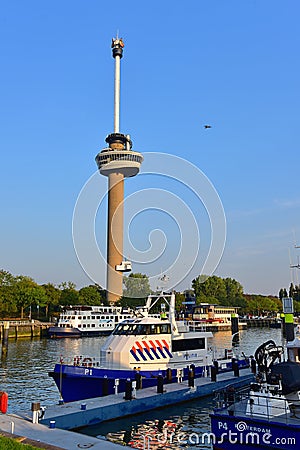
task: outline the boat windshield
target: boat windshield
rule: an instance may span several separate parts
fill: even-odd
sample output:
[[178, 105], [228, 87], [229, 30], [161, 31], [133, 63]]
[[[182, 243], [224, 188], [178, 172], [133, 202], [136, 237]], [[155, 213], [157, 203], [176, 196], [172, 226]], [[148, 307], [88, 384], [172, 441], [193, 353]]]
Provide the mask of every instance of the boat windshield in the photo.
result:
[[112, 334], [117, 335], [141, 335], [162, 334], [171, 334], [170, 324], [145, 324], [125, 323], [120, 323]]

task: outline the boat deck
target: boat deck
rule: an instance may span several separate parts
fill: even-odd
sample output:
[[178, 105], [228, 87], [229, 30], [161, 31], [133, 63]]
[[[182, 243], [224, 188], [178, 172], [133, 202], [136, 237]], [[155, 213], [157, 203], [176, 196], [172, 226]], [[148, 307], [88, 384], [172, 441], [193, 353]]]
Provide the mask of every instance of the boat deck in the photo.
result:
[[269, 414], [259, 415], [255, 414], [251, 415], [246, 413], [248, 399], [244, 397], [244, 399], [227, 407], [217, 408], [214, 410], [217, 415], [228, 417], [232, 416], [239, 417], [245, 419], [245, 418], [265, 421], [266, 422], [272, 422], [276, 421], [276, 423], [285, 425], [300, 426], [300, 406], [290, 407], [290, 411], [283, 407], [278, 410], [276, 416]]

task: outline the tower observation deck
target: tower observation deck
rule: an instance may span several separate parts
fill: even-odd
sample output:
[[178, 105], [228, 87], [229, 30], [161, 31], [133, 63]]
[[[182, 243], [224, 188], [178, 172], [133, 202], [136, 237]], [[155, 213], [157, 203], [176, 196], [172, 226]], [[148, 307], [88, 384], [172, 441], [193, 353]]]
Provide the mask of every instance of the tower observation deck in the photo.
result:
[[138, 174], [143, 158], [142, 154], [132, 150], [132, 142], [129, 135], [120, 133], [120, 61], [123, 55], [124, 42], [121, 38], [112, 39], [112, 54], [115, 61], [114, 107], [114, 132], [108, 135], [105, 140], [109, 147], [102, 149], [95, 159], [99, 170], [101, 174], [108, 177], [108, 215], [107, 238], [107, 298], [109, 302], [117, 302], [122, 295], [123, 289], [123, 272], [131, 271], [131, 263], [123, 259], [123, 243], [124, 209], [123, 205], [124, 199], [124, 178], [128, 177], [132, 177]]

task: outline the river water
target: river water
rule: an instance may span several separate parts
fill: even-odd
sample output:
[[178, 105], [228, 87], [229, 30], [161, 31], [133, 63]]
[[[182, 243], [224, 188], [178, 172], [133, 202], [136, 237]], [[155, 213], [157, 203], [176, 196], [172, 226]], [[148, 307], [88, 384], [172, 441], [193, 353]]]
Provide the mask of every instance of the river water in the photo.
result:
[[[31, 402], [40, 401], [42, 406], [48, 406], [58, 402], [59, 396], [55, 383], [48, 375], [60, 357], [73, 359], [74, 355], [82, 355], [99, 356], [100, 348], [106, 338], [98, 337], [88, 338], [52, 340], [48, 339], [20, 339], [16, 341], [9, 341], [7, 358], [1, 361], [0, 374], [0, 390], [9, 393], [9, 407], [8, 412], [12, 413], [30, 410]], [[203, 433], [209, 432], [209, 413], [212, 408], [212, 398], [194, 401], [181, 405], [165, 408], [159, 411], [153, 411], [133, 417], [117, 420], [107, 423], [82, 429], [81, 432], [95, 436], [105, 436], [111, 440], [120, 442], [143, 448], [143, 440], [150, 438], [149, 443], [151, 449], [158, 448], [186, 449], [198, 447], [202, 449], [211, 448], [210, 444], [203, 442]], [[272, 338], [278, 345], [284, 344], [280, 329], [253, 328], [241, 332], [240, 341], [236, 346], [235, 351], [239, 353], [243, 352], [247, 355], [251, 355], [259, 345]], [[219, 332], [214, 334], [211, 345], [221, 348], [231, 348], [231, 332]]]

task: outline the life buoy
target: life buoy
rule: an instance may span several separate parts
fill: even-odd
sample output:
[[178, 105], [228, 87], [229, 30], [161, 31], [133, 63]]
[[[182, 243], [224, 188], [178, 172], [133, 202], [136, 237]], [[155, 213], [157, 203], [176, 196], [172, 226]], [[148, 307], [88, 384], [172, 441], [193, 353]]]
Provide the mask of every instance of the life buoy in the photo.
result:
[[7, 412], [8, 402], [8, 394], [5, 392], [1, 391], [0, 394], [0, 409], [1, 413], [5, 414]]
[[83, 359], [83, 361], [82, 365], [88, 367], [92, 367], [92, 358], [88, 357], [87, 357]]

